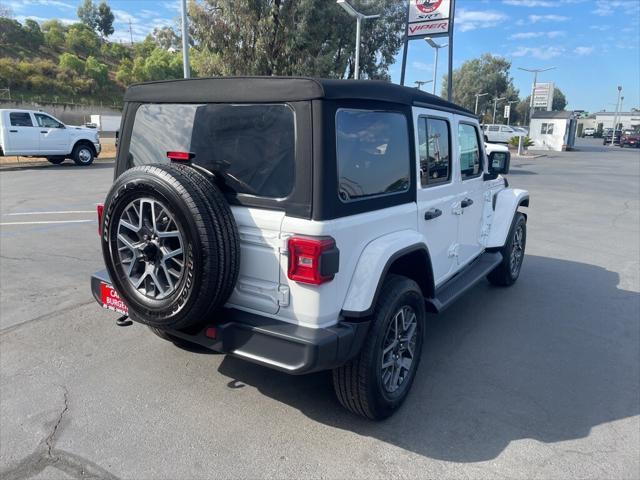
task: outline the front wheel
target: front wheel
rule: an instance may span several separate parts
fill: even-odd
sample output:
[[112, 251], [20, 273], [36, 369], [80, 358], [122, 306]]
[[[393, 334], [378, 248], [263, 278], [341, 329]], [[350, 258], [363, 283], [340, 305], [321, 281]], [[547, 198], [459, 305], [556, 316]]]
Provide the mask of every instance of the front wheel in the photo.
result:
[[486, 277], [492, 284], [500, 286], [509, 286], [515, 283], [519, 276], [524, 257], [526, 242], [526, 218], [522, 213], [516, 212], [506, 244], [499, 250], [503, 257], [502, 262]]
[[72, 153], [72, 157], [75, 163], [80, 166], [87, 166], [92, 164], [94, 160], [94, 153], [92, 148], [86, 144], [82, 144], [76, 145]]
[[426, 313], [423, 294], [415, 281], [402, 276], [390, 275], [385, 280], [376, 304], [368, 336], [359, 355], [348, 363], [333, 370], [333, 382], [338, 399], [343, 406], [354, 413], [375, 420], [380, 420], [390, 416], [399, 408], [406, 398], [412, 386], [420, 360], [423, 340]]

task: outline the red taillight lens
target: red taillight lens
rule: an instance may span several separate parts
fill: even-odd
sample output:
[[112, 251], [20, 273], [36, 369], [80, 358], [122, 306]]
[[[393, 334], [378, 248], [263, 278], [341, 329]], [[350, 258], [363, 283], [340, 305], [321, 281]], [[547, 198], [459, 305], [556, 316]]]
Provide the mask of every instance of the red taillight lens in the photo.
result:
[[167, 151], [167, 156], [170, 160], [175, 161], [189, 161], [195, 157], [195, 154], [190, 152], [173, 151], [169, 151], [168, 153]]
[[291, 237], [288, 242], [289, 259], [288, 278], [295, 281], [309, 284], [318, 285], [332, 280], [337, 272], [339, 264], [339, 251], [336, 247], [335, 240], [329, 237], [314, 238], [310, 237]]
[[104, 204], [97, 204], [98, 227], [98, 232], [101, 237], [102, 234], [102, 224], [104, 209]]

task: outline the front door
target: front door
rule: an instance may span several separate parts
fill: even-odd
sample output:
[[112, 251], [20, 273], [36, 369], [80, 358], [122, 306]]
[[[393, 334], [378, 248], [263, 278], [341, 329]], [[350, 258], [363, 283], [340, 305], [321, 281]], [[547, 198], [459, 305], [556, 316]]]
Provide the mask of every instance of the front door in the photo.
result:
[[464, 266], [484, 251], [480, 241], [483, 224], [484, 196], [485, 191], [483, 174], [486, 161], [481, 141], [481, 135], [476, 124], [469, 121], [462, 117], [457, 117], [457, 126], [458, 146], [457, 159], [460, 171], [460, 186], [457, 199], [460, 207], [459, 212], [458, 248], [457, 257], [459, 266]]
[[439, 285], [454, 273], [457, 268], [455, 254], [458, 231], [458, 216], [456, 212], [457, 195], [453, 171], [451, 136], [453, 132], [453, 115], [438, 111], [418, 108], [414, 110], [417, 151], [416, 156], [418, 163], [417, 196], [418, 216], [418, 228], [425, 238], [431, 257], [435, 285]]
[[44, 155], [49, 154], [68, 153], [68, 132], [63, 124], [45, 114], [35, 113], [35, 117], [39, 134], [39, 150]]

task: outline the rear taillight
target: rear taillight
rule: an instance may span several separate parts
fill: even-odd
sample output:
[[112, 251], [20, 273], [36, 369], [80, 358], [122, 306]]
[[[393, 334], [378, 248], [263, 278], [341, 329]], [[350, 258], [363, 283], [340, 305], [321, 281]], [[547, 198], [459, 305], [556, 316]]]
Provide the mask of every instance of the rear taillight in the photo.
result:
[[167, 151], [167, 156], [170, 160], [183, 162], [189, 161], [195, 157], [195, 154], [190, 152], [174, 151], [169, 151], [168, 153]]
[[98, 227], [98, 232], [101, 237], [102, 235], [102, 224], [104, 209], [104, 204], [97, 204]]
[[288, 278], [295, 281], [309, 284], [318, 285], [332, 280], [338, 271], [339, 263], [339, 251], [333, 238], [329, 237], [291, 237], [288, 242], [289, 259]]

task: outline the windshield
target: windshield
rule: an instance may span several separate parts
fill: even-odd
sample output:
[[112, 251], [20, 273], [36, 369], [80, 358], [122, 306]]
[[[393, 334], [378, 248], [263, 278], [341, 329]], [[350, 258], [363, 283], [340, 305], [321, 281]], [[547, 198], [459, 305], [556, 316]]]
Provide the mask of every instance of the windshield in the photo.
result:
[[137, 110], [130, 140], [128, 156], [130, 166], [146, 165], [157, 163], [168, 163], [167, 152], [188, 152], [194, 155], [193, 163], [219, 175], [229, 189], [237, 193], [276, 198], [285, 198], [293, 189], [295, 165], [295, 130], [293, 109], [283, 104], [143, 104]]

